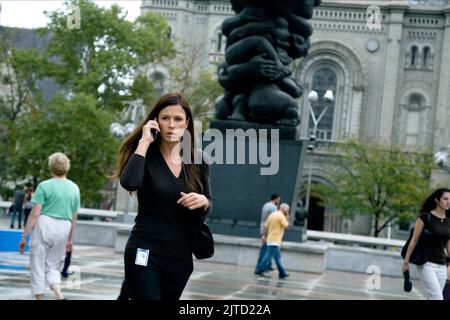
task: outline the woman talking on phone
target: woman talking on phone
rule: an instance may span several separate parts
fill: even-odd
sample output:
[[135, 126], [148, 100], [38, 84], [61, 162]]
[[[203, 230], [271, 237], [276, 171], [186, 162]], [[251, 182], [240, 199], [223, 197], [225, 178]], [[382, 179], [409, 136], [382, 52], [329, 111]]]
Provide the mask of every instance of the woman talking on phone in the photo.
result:
[[[194, 160], [199, 158], [194, 145], [194, 126], [191, 110], [186, 100], [179, 93], [169, 93], [160, 97], [147, 117], [126, 140], [120, 150], [117, 163], [121, 186], [130, 192], [137, 191], [138, 211], [130, 236], [126, 245], [124, 257], [125, 269], [125, 286], [130, 299], [163, 300], [178, 300], [182, 293], [193, 270], [192, 251], [193, 225], [211, 211], [212, 205], [209, 178], [210, 168], [202, 153], [200, 164], [196, 164]], [[190, 142], [190, 148], [184, 148], [186, 142]]]

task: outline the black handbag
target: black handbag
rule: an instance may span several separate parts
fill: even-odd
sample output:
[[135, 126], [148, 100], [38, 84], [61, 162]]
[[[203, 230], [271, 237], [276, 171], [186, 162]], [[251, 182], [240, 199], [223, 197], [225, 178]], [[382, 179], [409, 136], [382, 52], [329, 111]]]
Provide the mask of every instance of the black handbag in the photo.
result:
[[192, 250], [194, 256], [198, 259], [204, 259], [211, 258], [214, 254], [214, 239], [209, 227], [206, 223], [204, 217], [202, 217], [199, 225], [194, 223]]
[[[200, 215], [200, 222], [197, 218], [193, 220], [193, 234], [192, 251], [194, 255], [197, 259], [204, 259], [211, 258], [214, 254], [214, 241], [212, 233], [209, 227], [205, 221], [205, 217]], [[199, 166], [203, 178], [204, 171], [203, 173], [203, 166]]]
[[[432, 234], [430, 230], [429, 231], [431, 219], [431, 213], [427, 212], [426, 211], [427, 221], [420, 235], [416, 245], [411, 255], [409, 262], [419, 266], [425, 264], [428, 260], [428, 253], [430, 238]], [[406, 255], [407, 250], [412, 238], [414, 232], [414, 228], [412, 228], [408, 239], [402, 249], [401, 254], [402, 258], [404, 259]]]

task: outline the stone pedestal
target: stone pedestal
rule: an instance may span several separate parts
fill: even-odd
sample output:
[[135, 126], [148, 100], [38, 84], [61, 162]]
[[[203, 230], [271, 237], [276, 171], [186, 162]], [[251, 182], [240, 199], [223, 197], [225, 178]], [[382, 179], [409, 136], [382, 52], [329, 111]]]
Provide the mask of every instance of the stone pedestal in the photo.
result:
[[[304, 142], [282, 139], [273, 139], [273, 132], [266, 134], [267, 130], [260, 130], [250, 131], [245, 128], [255, 129], [254, 125], [246, 127], [240, 123], [240, 132], [236, 131], [234, 136], [229, 132], [225, 135], [227, 129], [233, 129], [235, 124], [223, 120], [220, 126], [216, 120], [210, 127], [216, 130], [217, 136], [222, 132], [222, 140], [214, 152], [210, 152], [210, 144], [217, 142], [217, 138], [211, 142], [203, 140], [203, 149], [209, 153], [213, 162], [211, 166], [211, 186], [214, 203], [213, 211], [208, 221], [213, 233], [247, 237], [259, 237], [259, 226], [262, 206], [269, 200], [271, 194], [276, 193], [281, 194], [281, 201], [291, 206], [290, 228], [286, 231], [285, 240], [301, 242], [305, 239], [306, 232], [301, 227], [293, 226], [293, 223], [297, 201], [300, 176], [305, 151]], [[262, 163], [261, 150], [271, 158], [271, 164]], [[276, 170], [275, 174], [265, 175], [261, 173], [268, 167], [272, 167], [272, 171]], [[291, 127], [293, 131], [285, 130], [285, 137], [294, 132], [296, 127]], [[223, 157], [216, 157], [219, 152], [223, 152]], [[261, 125], [261, 129], [268, 129], [267, 125]], [[279, 129], [273, 125], [272, 129]], [[237, 142], [241, 138], [241, 145]], [[281, 135], [281, 130], [277, 133]]]
[[218, 120], [213, 120], [210, 124], [210, 128], [218, 129], [223, 132], [227, 129], [243, 129], [244, 131], [249, 129], [253, 129], [257, 130], [264, 129], [270, 130], [275, 129], [279, 129], [279, 136], [280, 140], [298, 140], [299, 135], [298, 126], [292, 126], [273, 124], [251, 123], [253, 122], [240, 121], [226, 120], [228, 121]]

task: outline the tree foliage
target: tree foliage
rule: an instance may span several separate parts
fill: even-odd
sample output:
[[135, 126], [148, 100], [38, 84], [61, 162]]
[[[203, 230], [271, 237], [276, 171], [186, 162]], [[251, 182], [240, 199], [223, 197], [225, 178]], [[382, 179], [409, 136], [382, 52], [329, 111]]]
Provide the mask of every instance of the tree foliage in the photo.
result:
[[326, 205], [339, 209], [343, 216], [352, 217], [359, 214], [369, 214], [374, 216], [374, 236], [378, 236], [381, 231], [391, 222], [397, 219], [402, 220], [411, 219], [417, 215], [421, 203], [431, 190], [429, 184], [431, 172], [434, 167], [431, 153], [407, 152], [395, 147], [389, 148], [372, 141], [350, 141], [341, 146], [341, 154], [336, 164], [333, 180], [335, 184], [335, 188], [320, 186], [320, 193], [326, 195], [325, 199]]
[[207, 130], [209, 126], [209, 122], [213, 119], [214, 115], [215, 100], [220, 96], [223, 95], [223, 90], [219, 83], [215, 74], [208, 71], [203, 71], [195, 81], [191, 89], [187, 91], [186, 96], [191, 105], [193, 114], [195, 119], [202, 121], [202, 126], [203, 130]]
[[15, 48], [13, 45], [13, 38], [19, 36], [19, 31], [11, 28], [2, 28], [0, 32], [0, 62], [1, 66], [0, 97], [0, 120], [9, 121], [13, 122], [21, 112], [26, 112], [32, 108], [36, 108], [38, 104], [42, 102], [42, 96], [37, 87], [37, 80], [43, 77], [43, 73], [46, 67], [45, 60], [42, 59], [36, 49], [27, 49]]
[[1, 28], [0, 31], [0, 144], [2, 147], [0, 149], [0, 192], [4, 193], [8, 191], [4, 186], [7, 181], [7, 160], [9, 156], [6, 147], [10, 140], [10, 132], [14, 125], [15, 121], [20, 115], [28, 112], [38, 107], [42, 100], [42, 96], [37, 87], [37, 80], [42, 76], [42, 72], [45, 67], [45, 62], [39, 56], [35, 49], [22, 49], [13, 47], [13, 41], [20, 36], [19, 30], [10, 28]]
[[[140, 17], [134, 22], [126, 20], [126, 12], [116, 4], [107, 9], [99, 7], [91, 1], [83, 0], [67, 2], [65, 9], [47, 13], [50, 21], [46, 28], [41, 29], [41, 33], [52, 35], [46, 51], [47, 59], [51, 62], [47, 72], [49, 76], [70, 93], [79, 93], [92, 94], [97, 99], [99, 107], [117, 109], [123, 109], [123, 101], [138, 98], [131, 96], [130, 88], [132, 87], [137, 67], [151, 63], [157, 63], [174, 55], [173, 42], [168, 38], [169, 26], [166, 20], [158, 15], [150, 13]], [[80, 28], [67, 28], [67, 20], [73, 14], [70, 9], [75, 6], [79, 8], [81, 21]], [[153, 86], [149, 86], [147, 90], [152, 90]]]
[[97, 108], [95, 99], [90, 96], [80, 94], [68, 99], [62, 96], [56, 97], [47, 108], [35, 110], [19, 118], [12, 132], [12, 142], [9, 147], [14, 157], [9, 157], [8, 166], [10, 174], [17, 179], [29, 179], [33, 177], [40, 181], [50, 177], [47, 161], [49, 155], [55, 152], [64, 152], [71, 160], [71, 167], [68, 177], [78, 184], [80, 188], [84, 204], [98, 202], [101, 198], [100, 190], [105, 185], [107, 173], [114, 161], [118, 148], [118, 142], [109, 131], [109, 127], [113, 119], [109, 112]]
[[[172, 58], [175, 53], [174, 46], [168, 35], [170, 30], [167, 21], [159, 15], [150, 13], [139, 17], [133, 22], [126, 20], [126, 12], [116, 4], [106, 10], [87, 0], [66, 1], [62, 9], [46, 13], [50, 20], [47, 26], [39, 30], [39, 34], [48, 40], [40, 50], [15, 48], [7, 36], [0, 40], [0, 59], [6, 71], [2, 73], [2, 82], [8, 81], [2, 91], [7, 93], [0, 101], [0, 140], [5, 147], [0, 150], [0, 186], [5, 188], [6, 182], [12, 183], [34, 178], [40, 181], [49, 177], [46, 161], [50, 154], [57, 151], [65, 152], [73, 162], [69, 177], [79, 184], [82, 194], [83, 205], [89, 205], [100, 200], [101, 192], [118, 150], [118, 141], [109, 133], [109, 128], [119, 110], [123, 110], [126, 101], [142, 99], [149, 104], [156, 95], [153, 83], [148, 78], [146, 66]], [[36, 81], [49, 78], [60, 87], [60, 94], [49, 101], [43, 101], [36, 87]], [[73, 7], [78, 7], [80, 15], [80, 28], [69, 28], [68, 21], [74, 16]]]
[[[202, 126], [203, 130], [208, 129], [209, 123], [212, 120], [215, 101], [219, 96], [223, 95], [223, 90], [218, 81], [215, 71], [218, 67], [214, 65], [201, 66], [207, 58], [202, 55], [204, 43], [196, 44], [179, 43], [180, 48], [175, 58], [168, 67], [171, 79], [171, 90], [180, 92], [185, 96], [191, 105], [193, 114], [196, 120], [202, 121]], [[196, 74], [195, 70], [199, 70]]]

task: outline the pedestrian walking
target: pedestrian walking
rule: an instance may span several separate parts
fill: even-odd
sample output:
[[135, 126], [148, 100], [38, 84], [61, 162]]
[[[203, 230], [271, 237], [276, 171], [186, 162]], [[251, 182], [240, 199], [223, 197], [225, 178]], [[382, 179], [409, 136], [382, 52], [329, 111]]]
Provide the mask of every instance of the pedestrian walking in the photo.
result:
[[54, 292], [57, 300], [65, 299], [60, 288], [61, 277], [59, 269], [61, 259], [67, 251], [73, 251], [73, 235], [76, 227], [77, 215], [80, 205], [80, 191], [77, 185], [66, 177], [70, 169], [70, 161], [64, 153], [54, 153], [49, 158], [48, 163], [52, 178], [39, 183], [31, 200], [33, 207], [19, 244], [19, 252], [23, 253], [25, 248], [28, 234], [30, 237], [29, 245], [30, 255], [31, 283], [31, 292], [39, 301], [44, 298], [45, 290], [47, 283]]
[[425, 200], [420, 210], [420, 214], [416, 221], [413, 234], [407, 249], [402, 268], [402, 274], [409, 270], [409, 261], [422, 233], [426, 229], [428, 234], [426, 242], [420, 249], [425, 250], [427, 261], [422, 265], [416, 265], [419, 276], [424, 287], [429, 300], [442, 300], [444, 287], [447, 277], [446, 254], [450, 254], [450, 221], [449, 217], [450, 199], [450, 189], [445, 188], [441, 188], [436, 190], [429, 196]]
[[[125, 285], [126, 291], [132, 300], [144, 299], [155, 300], [178, 300], [182, 293], [193, 270], [192, 250], [193, 246], [193, 226], [199, 226], [203, 218], [211, 211], [212, 203], [209, 179], [210, 167], [204, 156], [195, 150], [194, 141], [194, 126], [192, 113], [187, 101], [179, 93], [169, 93], [160, 97], [151, 112], [123, 144], [118, 157], [118, 176], [123, 187], [130, 192], [137, 192], [138, 212], [129, 238], [126, 245], [124, 257], [125, 271]], [[201, 164], [195, 164], [195, 159], [201, 159]]]
[[[262, 259], [265, 255], [267, 251], [267, 247], [266, 240], [267, 235], [265, 232], [265, 226], [264, 226], [268, 216], [273, 212], [277, 211], [281, 200], [280, 194], [275, 193], [271, 195], [270, 200], [264, 204], [261, 211], [260, 228], [260, 237], [261, 247], [259, 253], [257, 262], [257, 266], [260, 265]], [[268, 271], [273, 270], [273, 268], [270, 261], [266, 266], [262, 266], [264, 271]], [[255, 275], [257, 272], [255, 268]]]
[[15, 190], [14, 195], [13, 206], [12, 204], [11, 220], [10, 229], [14, 229], [15, 220], [17, 215], [18, 221], [18, 229], [22, 229], [22, 220], [23, 206], [25, 195], [25, 193], [23, 189], [19, 188]]
[[280, 205], [280, 210], [274, 212], [269, 215], [265, 224], [265, 227], [267, 235], [266, 244], [267, 242], [267, 251], [262, 259], [260, 264], [256, 268], [256, 274], [263, 276], [267, 276], [266, 271], [264, 268], [272, 259], [274, 259], [278, 269], [280, 279], [288, 278], [289, 274], [285, 270], [281, 260], [281, 253], [280, 248], [285, 229], [289, 226], [289, 205], [284, 203]]

